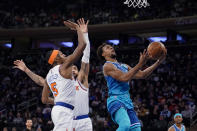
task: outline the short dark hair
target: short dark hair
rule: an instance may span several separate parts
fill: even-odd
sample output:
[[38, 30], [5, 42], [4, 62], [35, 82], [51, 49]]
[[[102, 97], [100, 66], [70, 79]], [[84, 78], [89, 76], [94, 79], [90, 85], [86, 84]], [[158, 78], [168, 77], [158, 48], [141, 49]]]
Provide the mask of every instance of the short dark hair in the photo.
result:
[[27, 118], [26, 121], [27, 122], [29, 120], [33, 120], [31, 118]]
[[103, 47], [109, 44], [105, 43], [104, 43], [98, 47], [97, 51], [97, 55], [100, 60], [104, 61], [105, 59], [102, 55], [103, 51]]

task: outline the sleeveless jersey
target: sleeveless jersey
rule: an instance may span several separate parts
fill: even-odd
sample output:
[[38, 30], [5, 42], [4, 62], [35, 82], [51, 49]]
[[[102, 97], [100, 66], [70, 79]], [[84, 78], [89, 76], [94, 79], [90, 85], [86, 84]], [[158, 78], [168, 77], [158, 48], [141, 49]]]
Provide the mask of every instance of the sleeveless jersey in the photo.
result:
[[173, 126], [175, 130], [176, 131], [185, 131], [185, 126], [183, 125], [181, 125], [181, 129], [179, 129], [176, 125], [175, 123]]
[[[105, 79], [107, 83], [108, 90], [108, 94], [109, 96], [107, 100], [107, 106], [109, 111], [117, 108], [113, 106], [117, 106], [115, 105], [110, 103], [113, 103], [114, 101], [118, 101], [121, 102], [124, 106], [125, 108], [129, 109], [133, 108], [133, 104], [130, 98], [130, 94], [129, 91], [130, 89], [129, 82], [122, 82], [115, 79], [110, 76], [105, 76]], [[124, 73], [128, 72], [128, 68], [126, 64], [121, 64], [117, 62], [112, 62], [108, 61], [105, 63], [112, 63], [114, 67], [115, 66], [118, 69]]]
[[75, 94], [76, 90], [75, 92], [74, 82], [75, 84], [74, 80], [68, 79], [65, 78], [60, 75], [59, 69], [60, 65], [56, 65], [58, 66], [53, 67], [48, 73], [46, 78], [48, 85], [50, 88], [52, 92], [54, 97], [54, 101], [55, 103], [58, 102], [62, 102], [70, 104], [74, 106], [75, 96]]
[[75, 83], [75, 90], [76, 88], [75, 102], [74, 114], [75, 118], [76, 116], [85, 115], [89, 113], [89, 89], [87, 88], [82, 84], [81, 83], [80, 81], [76, 80]]

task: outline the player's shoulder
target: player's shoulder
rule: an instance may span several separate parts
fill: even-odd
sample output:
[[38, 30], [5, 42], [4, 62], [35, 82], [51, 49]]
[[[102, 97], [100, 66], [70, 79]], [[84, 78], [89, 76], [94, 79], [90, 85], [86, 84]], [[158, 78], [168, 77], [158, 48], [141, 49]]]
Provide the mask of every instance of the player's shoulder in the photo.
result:
[[170, 131], [175, 131], [174, 126], [172, 126], [167, 130]]
[[183, 125], [184, 130], [186, 131], [186, 127]]
[[110, 62], [106, 62], [103, 66], [104, 69], [113, 67], [113, 64]]

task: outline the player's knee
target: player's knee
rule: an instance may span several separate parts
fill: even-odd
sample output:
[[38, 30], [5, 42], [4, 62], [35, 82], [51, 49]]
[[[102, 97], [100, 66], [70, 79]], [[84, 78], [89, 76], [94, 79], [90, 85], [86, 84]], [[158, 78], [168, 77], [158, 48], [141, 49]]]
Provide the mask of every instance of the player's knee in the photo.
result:
[[134, 128], [130, 128], [130, 130], [128, 131], [141, 131], [141, 127], [138, 127]]
[[125, 123], [121, 123], [121, 125], [119, 125], [121, 130], [122, 131], [129, 131], [130, 127], [130, 122], [123, 122]]

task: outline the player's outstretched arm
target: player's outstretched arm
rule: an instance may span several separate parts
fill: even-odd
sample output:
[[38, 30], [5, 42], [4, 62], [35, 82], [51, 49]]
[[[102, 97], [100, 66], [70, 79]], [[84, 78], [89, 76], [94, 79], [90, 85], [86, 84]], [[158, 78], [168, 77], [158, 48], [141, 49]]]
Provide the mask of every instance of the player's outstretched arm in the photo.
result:
[[24, 60], [16, 60], [15, 62], [14, 60], [14, 65], [16, 65], [12, 68], [17, 68], [23, 71], [37, 84], [41, 86], [44, 86], [44, 80], [45, 82], [44, 78], [38, 75], [33, 72], [27, 67], [23, 61]]
[[163, 53], [163, 54], [154, 64], [142, 71], [138, 71], [135, 76], [135, 79], [144, 79], [151, 75], [154, 70], [164, 61], [166, 57], [167, 51]]
[[113, 77], [115, 79], [119, 81], [126, 82], [127, 82], [134, 78], [135, 75], [146, 62], [148, 57], [148, 55], [145, 49], [143, 53], [140, 53], [140, 58], [139, 62], [135, 67], [131, 69], [126, 73], [124, 73], [113, 66], [113, 64], [109, 63], [105, 64], [104, 69], [104, 75]]
[[50, 97], [49, 98], [50, 90], [50, 89], [46, 81], [44, 83], [44, 87], [42, 93], [42, 98], [41, 99], [43, 104], [50, 104], [54, 105], [54, 99]]
[[88, 27], [87, 29], [88, 23], [89, 22], [88, 20], [85, 24], [85, 22], [83, 19], [81, 26], [84, 37], [87, 44], [85, 50], [83, 51], [83, 55], [81, 63], [81, 68], [79, 72], [78, 78], [77, 79], [81, 82], [82, 82], [83, 85], [88, 88], [88, 80], [89, 70], [89, 66], [90, 50], [90, 43], [88, 35]]
[[83, 19], [84, 18], [80, 19], [76, 22], [78, 22], [78, 24], [75, 23], [70, 21], [64, 21], [64, 24], [70, 28], [72, 30], [77, 30], [78, 38], [78, 45], [74, 52], [66, 58], [66, 59], [63, 65], [61, 65], [65, 68], [64, 69], [69, 67], [79, 59], [83, 52], [86, 46], [86, 43], [83, 35], [82, 28], [82, 23]]

